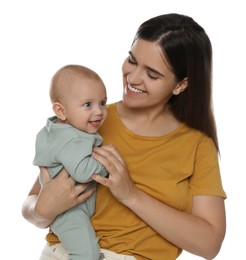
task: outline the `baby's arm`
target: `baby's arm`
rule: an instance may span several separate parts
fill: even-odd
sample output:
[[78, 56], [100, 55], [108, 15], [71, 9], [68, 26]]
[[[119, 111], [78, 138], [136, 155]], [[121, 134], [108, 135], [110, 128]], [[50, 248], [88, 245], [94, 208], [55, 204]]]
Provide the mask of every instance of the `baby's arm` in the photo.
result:
[[59, 156], [59, 160], [64, 167], [69, 173], [71, 177], [75, 180], [80, 183], [85, 183], [93, 180], [91, 178], [94, 174], [98, 174], [104, 177], [108, 175], [108, 174], [104, 167], [96, 160], [92, 156], [93, 144], [93, 140], [85, 138], [77, 138], [70, 141], [64, 148]]

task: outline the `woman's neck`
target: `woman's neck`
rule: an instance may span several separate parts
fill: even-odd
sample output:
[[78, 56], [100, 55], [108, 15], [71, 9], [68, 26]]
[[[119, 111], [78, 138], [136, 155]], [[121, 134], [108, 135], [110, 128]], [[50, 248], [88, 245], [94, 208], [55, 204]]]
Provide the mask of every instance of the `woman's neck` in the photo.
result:
[[124, 125], [130, 130], [136, 134], [147, 136], [162, 136], [171, 132], [175, 130], [181, 123], [174, 117], [172, 113], [169, 109], [168, 106], [160, 108], [152, 108], [154, 107], [146, 108], [130, 108], [124, 105], [122, 101], [117, 104], [117, 111]]

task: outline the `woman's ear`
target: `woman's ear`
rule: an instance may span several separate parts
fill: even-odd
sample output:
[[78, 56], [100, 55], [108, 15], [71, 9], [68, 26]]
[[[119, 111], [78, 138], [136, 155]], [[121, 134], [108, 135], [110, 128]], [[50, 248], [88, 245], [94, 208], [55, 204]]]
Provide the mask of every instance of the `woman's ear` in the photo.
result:
[[180, 81], [173, 91], [173, 95], [178, 95], [184, 91], [185, 91], [188, 86], [188, 79], [187, 77], [185, 78], [181, 81]]
[[56, 101], [53, 105], [53, 110], [55, 114], [59, 120], [64, 121], [66, 120], [65, 108], [64, 107], [61, 103], [57, 102]]

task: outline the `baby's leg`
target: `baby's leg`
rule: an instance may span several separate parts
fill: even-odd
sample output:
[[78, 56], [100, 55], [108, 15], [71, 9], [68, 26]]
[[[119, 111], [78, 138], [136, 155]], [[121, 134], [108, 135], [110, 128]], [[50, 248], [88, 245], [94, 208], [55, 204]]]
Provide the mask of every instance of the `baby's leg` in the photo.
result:
[[100, 250], [95, 232], [91, 223], [89, 215], [86, 212], [86, 204], [82, 204], [72, 209], [57, 217], [55, 221], [51, 226], [52, 231], [56, 234], [66, 250], [69, 254], [69, 260], [98, 260], [100, 255]]

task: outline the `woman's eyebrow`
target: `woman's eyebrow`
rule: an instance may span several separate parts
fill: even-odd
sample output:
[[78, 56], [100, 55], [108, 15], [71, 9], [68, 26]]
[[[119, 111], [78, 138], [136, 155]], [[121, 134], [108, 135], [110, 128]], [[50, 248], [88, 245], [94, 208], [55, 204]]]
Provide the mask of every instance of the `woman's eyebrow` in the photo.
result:
[[[162, 77], [165, 77], [163, 74], [156, 70], [148, 66], [145, 66], [147, 69], [156, 74], [157, 74]], [[130, 51], [129, 50], [129, 54], [136, 62], [136, 59], [132, 52]]]

